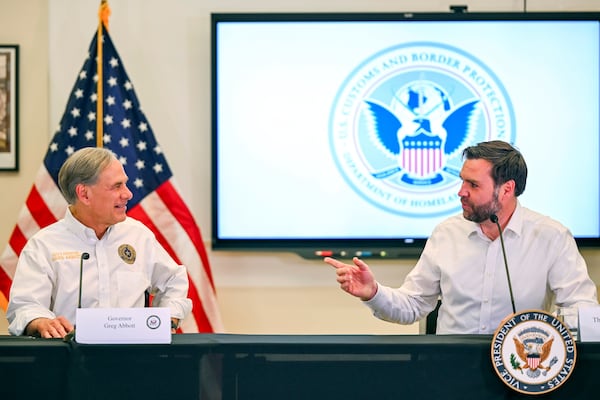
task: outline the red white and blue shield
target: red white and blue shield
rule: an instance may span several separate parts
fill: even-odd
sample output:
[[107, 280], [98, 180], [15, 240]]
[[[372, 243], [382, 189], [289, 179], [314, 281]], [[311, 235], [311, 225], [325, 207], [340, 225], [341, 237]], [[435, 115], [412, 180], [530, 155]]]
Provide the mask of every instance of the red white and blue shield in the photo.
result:
[[528, 354], [527, 357], [527, 362], [531, 370], [536, 370], [538, 367], [540, 363], [540, 355], [538, 354]]
[[443, 162], [442, 140], [437, 136], [431, 136], [421, 133], [415, 136], [406, 136], [402, 141], [402, 152], [400, 160], [401, 167], [405, 170], [412, 176], [416, 178], [426, 178], [436, 174], [442, 168]]

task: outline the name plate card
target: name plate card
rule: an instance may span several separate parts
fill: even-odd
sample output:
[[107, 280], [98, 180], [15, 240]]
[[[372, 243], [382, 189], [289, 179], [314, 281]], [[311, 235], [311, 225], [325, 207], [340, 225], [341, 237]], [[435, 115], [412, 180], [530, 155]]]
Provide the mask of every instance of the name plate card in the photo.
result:
[[76, 310], [76, 318], [75, 341], [79, 343], [90, 344], [171, 344], [171, 338], [170, 309], [162, 307], [150, 308], [80, 308]]
[[600, 342], [600, 306], [593, 306], [589, 307], [579, 307], [579, 338], [581, 342]]

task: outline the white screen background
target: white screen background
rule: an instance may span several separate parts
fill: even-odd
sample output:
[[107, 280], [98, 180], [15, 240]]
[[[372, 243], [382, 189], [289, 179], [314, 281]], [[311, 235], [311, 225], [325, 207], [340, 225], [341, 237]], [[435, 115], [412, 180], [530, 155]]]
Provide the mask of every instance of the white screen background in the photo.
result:
[[329, 146], [329, 118], [332, 104], [341, 84], [357, 65], [380, 50], [406, 42], [434, 41], [464, 49], [487, 65], [500, 79], [512, 101], [516, 120], [516, 145], [524, 155], [529, 167], [528, 187], [520, 198], [522, 205], [551, 216], [569, 227], [576, 236], [597, 236], [599, 232], [599, 110], [599, 31], [597, 22], [470, 22], [374, 22], [219, 23], [217, 33], [218, 139], [218, 231], [221, 238], [425, 238], [442, 218], [412, 218], [399, 216], [377, 208], [363, 199], [349, 187], [335, 165]]

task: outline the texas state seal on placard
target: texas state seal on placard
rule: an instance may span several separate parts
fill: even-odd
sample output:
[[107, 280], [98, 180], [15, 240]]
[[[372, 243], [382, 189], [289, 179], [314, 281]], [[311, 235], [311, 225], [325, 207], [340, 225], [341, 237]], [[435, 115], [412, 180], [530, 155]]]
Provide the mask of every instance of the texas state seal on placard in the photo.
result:
[[528, 310], [514, 315], [503, 322], [494, 333], [491, 348], [491, 360], [496, 373], [505, 384], [515, 391], [528, 394], [543, 394], [554, 390], [566, 382], [573, 372], [576, 361], [576, 343], [569, 330], [561, 321], [554, 316], [541, 310]]

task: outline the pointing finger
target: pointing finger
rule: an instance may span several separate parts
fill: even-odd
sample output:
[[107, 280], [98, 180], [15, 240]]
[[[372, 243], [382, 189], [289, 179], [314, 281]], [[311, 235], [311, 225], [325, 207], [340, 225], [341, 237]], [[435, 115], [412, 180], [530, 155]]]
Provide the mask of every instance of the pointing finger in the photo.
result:
[[330, 265], [335, 268], [340, 268], [345, 266], [346, 265], [342, 262], [330, 257], [325, 257], [324, 260], [324, 262]]

